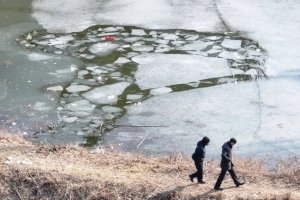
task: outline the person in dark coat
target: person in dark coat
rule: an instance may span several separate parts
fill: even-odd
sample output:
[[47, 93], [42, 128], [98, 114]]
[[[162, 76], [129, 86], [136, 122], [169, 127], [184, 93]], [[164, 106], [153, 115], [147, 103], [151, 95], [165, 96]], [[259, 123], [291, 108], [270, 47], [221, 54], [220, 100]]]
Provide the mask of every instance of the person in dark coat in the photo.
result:
[[237, 142], [235, 138], [231, 138], [230, 141], [227, 142], [223, 144], [222, 148], [222, 152], [221, 157], [222, 157], [221, 162], [221, 172], [215, 185], [214, 189], [218, 190], [222, 190], [224, 189], [220, 187], [223, 180], [225, 176], [227, 171], [229, 172], [233, 180], [236, 185], [236, 187], [240, 187], [238, 186], [245, 184], [241, 182], [240, 182], [237, 177], [235, 173], [233, 168], [234, 166], [232, 162], [232, 149], [233, 147]]
[[198, 181], [198, 183], [205, 184], [205, 183], [203, 180], [203, 162], [205, 157], [206, 149], [205, 151], [205, 146], [207, 146], [209, 144], [210, 140], [209, 138], [205, 136], [202, 140], [197, 143], [197, 146], [194, 153], [193, 153], [192, 157], [194, 161], [197, 171], [193, 174], [189, 175], [191, 182], [194, 182], [194, 178], [197, 177]]

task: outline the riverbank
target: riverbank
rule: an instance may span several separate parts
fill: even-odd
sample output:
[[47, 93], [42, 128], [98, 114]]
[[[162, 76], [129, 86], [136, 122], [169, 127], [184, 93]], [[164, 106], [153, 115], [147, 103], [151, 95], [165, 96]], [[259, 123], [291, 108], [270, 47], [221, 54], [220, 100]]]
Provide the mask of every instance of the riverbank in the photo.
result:
[[0, 199], [7, 199], [123, 199], [300, 199], [299, 185], [300, 169], [300, 159], [294, 158], [289, 162], [280, 161], [274, 171], [270, 172], [264, 167], [263, 160], [257, 160], [240, 158], [235, 162], [237, 174], [246, 184], [236, 189], [228, 174], [223, 184], [224, 191], [219, 192], [212, 189], [220, 171], [218, 163], [210, 161], [205, 163], [205, 179], [208, 184], [202, 185], [189, 182], [188, 175], [195, 170], [191, 159], [178, 155], [162, 157], [147, 157], [137, 153], [126, 153], [115, 147], [105, 147], [93, 153], [79, 147], [35, 145], [17, 136], [1, 133], [0, 138], [0, 186]]

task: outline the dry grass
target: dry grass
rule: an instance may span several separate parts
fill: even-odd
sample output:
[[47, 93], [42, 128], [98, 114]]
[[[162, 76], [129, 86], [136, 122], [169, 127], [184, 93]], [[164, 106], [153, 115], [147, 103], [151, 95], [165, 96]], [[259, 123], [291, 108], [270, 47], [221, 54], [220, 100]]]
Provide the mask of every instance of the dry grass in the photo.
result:
[[[263, 160], [255, 160], [240, 158], [235, 161], [237, 174], [246, 185], [236, 188], [230, 179], [228, 174], [222, 185], [225, 189], [222, 193], [212, 189], [220, 171], [219, 163], [205, 162], [205, 179], [208, 184], [200, 185], [189, 182], [188, 175], [194, 171], [194, 166], [191, 159], [177, 155], [162, 157], [147, 157], [137, 153], [126, 153], [117, 149], [103, 148], [99, 154], [92, 154], [84, 148], [68, 146], [61, 147], [53, 146], [39, 146], [33, 145], [19, 137], [4, 134], [0, 134], [0, 199], [91, 199], [95, 200], [102, 199], [214, 199], [269, 199], [300, 199], [299, 184], [299, 175], [300, 163], [299, 159], [294, 157], [287, 161], [281, 161], [274, 172], [266, 170]], [[14, 162], [5, 165], [6, 156], [14, 157]], [[32, 163], [31, 165], [19, 164], [17, 160], [24, 160]]]

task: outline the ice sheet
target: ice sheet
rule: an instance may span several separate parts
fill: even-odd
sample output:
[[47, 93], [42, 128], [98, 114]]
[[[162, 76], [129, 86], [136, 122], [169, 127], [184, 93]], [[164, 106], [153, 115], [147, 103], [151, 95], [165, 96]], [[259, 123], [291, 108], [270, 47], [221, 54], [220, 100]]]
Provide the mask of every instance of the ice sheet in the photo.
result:
[[260, 128], [256, 135], [264, 142], [266, 146], [270, 145], [275, 153], [280, 157], [287, 156], [294, 154], [299, 156], [300, 144], [299, 132], [300, 128], [299, 120], [300, 116], [299, 112], [300, 108], [299, 100], [300, 98], [299, 90], [300, 92], [299, 78], [295, 75], [288, 78], [278, 78], [266, 81], [259, 81], [259, 87], [261, 92], [260, 95], [261, 119], [262, 120]]
[[[275, 1], [269, 0], [265, 1], [255, 0], [251, 1], [247, 0], [218, 0], [217, 6], [223, 18], [232, 29], [238, 30], [242, 33], [244, 32], [247, 36], [259, 42], [260, 46], [266, 49], [269, 55], [269, 57], [265, 65], [267, 74], [270, 76], [280, 75], [282, 72], [294, 69], [299, 69], [300, 57], [299, 58], [300, 46], [294, 41], [299, 41], [300, 37], [299, 33], [300, 29], [299, 22], [300, 15], [299, 11], [300, 9], [300, 5], [299, 1], [294, 1], [290, 0], [284, 1]], [[246, 13], [244, 8], [248, 8]]]
[[173, 29], [177, 28], [182, 29], [194, 29], [203, 32], [215, 32], [223, 30], [225, 31], [226, 29], [219, 18], [215, 4], [213, 0], [201, 1], [196, 2], [191, 0], [182, 1], [154, 0], [122, 0], [124, 1], [114, 0], [107, 1], [87, 0], [77, 1], [71, 0], [34, 0], [32, 5], [34, 11], [33, 15], [43, 27], [51, 31], [69, 32], [80, 31], [94, 24], [133, 25], [155, 29]]
[[187, 155], [191, 155], [195, 148], [197, 143], [203, 136], [207, 136], [212, 140], [207, 149], [207, 157], [219, 156], [222, 144], [227, 141], [233, 136], [239, 141], [235, 147], [235, 152], [241, 155], [255, 150], [260, 147], [261, 141], [256, 137], [255, 133], [260, 124], [260, 110], [259, 105], [252, 102], [257, 102], [259, 98], [257, 90], [257, 86], [255, 82], [250, 83], [232, 84], [226, 84], [208, 88], [189, 90], [190, 91], [172, 93], [154, 97], [145, 101], [139, 106], [131, 106], [124, 118], [116, 122], [122, 124], [129, 124], [139, 126], [166, 126], [168, 127], [134, 128], [119, 127], [108, 134], [105, 138], [105, 144], [113, 143], [120, 144], [124, 148], [128, 150], [136, 150], [138, 145], [147, 134], [145, 141], [138, 147], [145, 151], [154, 154], [183, 152]]
[[204, 57], [192, 55], [159, 54], [153, 54], [145, 54], [133, 57], [132, 60], [139, 64], [138, 69], [135, 75], [136, 79], [136, 83], [142, 90], [147, 89], [160, 87], [177, 84], [190, 82], [215, 77], [220, 77], [228, 75], [232, 75], [231, 74], [229, 67], [225, 59], [211, 58]]

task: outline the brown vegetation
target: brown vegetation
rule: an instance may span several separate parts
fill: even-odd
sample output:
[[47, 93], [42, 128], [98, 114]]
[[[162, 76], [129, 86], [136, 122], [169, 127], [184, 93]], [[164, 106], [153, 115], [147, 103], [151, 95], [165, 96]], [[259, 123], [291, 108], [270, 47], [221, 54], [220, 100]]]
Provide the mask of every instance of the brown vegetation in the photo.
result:
[[0, 199], [91, 199], [96, 200], [105, 199], [109, 200], [120, 199], [217, 199], [287, 199], [300, 199], [299, 185], [300, 175], [300, 161], [295, 156], [288, 161], [281, 161], [273, 172], [266, 170], [263, 160], [237, 159], [235, 163], [237, 174], [246, 184], [236, 189], [228, 174], [223, 184], [224, 191], [220, 192], [213, 190], [213, 186], [220, 171], [218, 162], [205, 162], [205, 179], [208, 184], [200, 185], [189, 181], [188, 174], [194, 172], [194, 166], [192, 160], [178, 155], [163, 157], [147, 157], [137, 153], [128, 153], [109, 148], [104, 148], [98, 153], [91, 153], [84, 148], [68, 146], [59, 147], [53, 146], [34, 145], [17, 136], [13, 136], [6, 134], [0, 134]]

